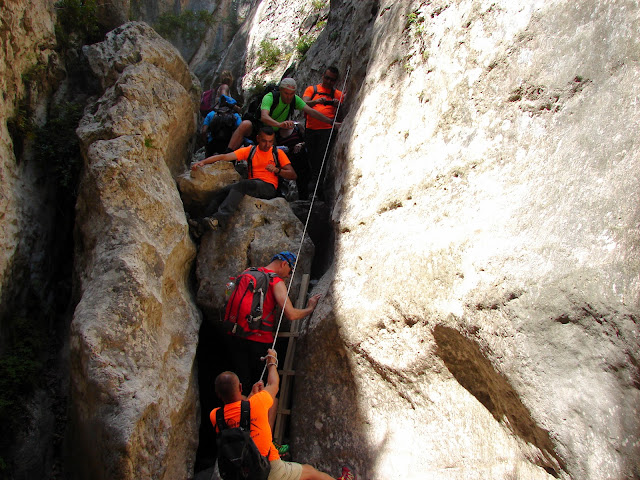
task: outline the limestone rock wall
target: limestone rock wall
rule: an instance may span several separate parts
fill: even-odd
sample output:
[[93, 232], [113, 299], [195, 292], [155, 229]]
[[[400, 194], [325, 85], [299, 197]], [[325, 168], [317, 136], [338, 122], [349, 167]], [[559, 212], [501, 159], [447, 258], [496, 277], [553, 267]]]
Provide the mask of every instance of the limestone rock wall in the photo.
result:
[[[251, 91], [262, 86], [267, 82], [278, 82], [284, 74], [293, 74], [304, 57], [298, 49], [298, 44], [302, 41], [313, 43], [321, 35], [329, 13], [329, 3], [304, 0], [289, 2], [275, 0], [267, 2], [239, 2], [238, 11], [242, 12], [243, 21], [238, 30], [224, 50], [215, 55], [211, 55], [213, 31], [209, 32], [190, 62], [190, 67], [201, 80], [205, 88], [210, 88], [221, 70], [230, 70], [236, 77], [235, 87], [240, 94], [244, 94], [246, 100]], [[280, 54], [264, 55], [263, 41], [273, 51], [278, 50]], [[265, 58], [273, 58], [273, 65]], [[221, 38], [218, 30], [215, 38]]]
[[188, 285], [189, 273], [195, 257], [195, 247], [189, 236], [185, 215], [172, 172], [183, 171], [190, 138], [194, 135], [198, 85], [175, 50], [144, 23], [128, 23], [109, 34], [104, 42], [87, 48], [95, 74], [102, 77], [105, 93], [87, 109], [77, 132], [82, 142], [85, 164], [77, 206], [76, 245], [76, 274], [81, 297], [71, 324], [71, 417], [75, 475], [80, 478], [126, 478], [184, 479], [192, 477], [198, 430], [198, 396], [194, 364], [200, 318]]
[[0, 14], [1, 27], [0, 32], [0, 87], [3, 93], [3, 100], [0, 104], [0, 182], [0, 277], [0, 316], [4, 315], [13, 303], [9, 301], [19, 297], [29, 279], [39, 279], [44, 283], [43, 275], [44, 263], [43, 253], [52, 234], [52, 228], [47, 219], [51, 216], [50, 193], [41, 169], [31, 161], [22, 157], [22, 138], [15, 145], [9, 130], [10, 126], [30, 121], [26, 107], [37, 113], [37, 122], [46, 122], [46, 108], [47, 96], [53, 82], [44, 72], [55, 75], [59, 67], [58, 57], [55, 51], [55, 38], [54, 34], [55, 14], [51, 5], [34, 2], [4, 2]]
[[[467, 479], [609, 479], [638, 478], [640, 453], [639, 292], [640, 247], [638, 105], [640, 83], [639, 42], [640, 10], [636, 1], [599, 2], [471, 1], [453, 2], [333, 1], [326, 29], [299, 69], [318, 72], [331, 60], [344, 72], [348, 70], [346, 116], [333, 157], [336, 243], [334, 267], [317, 288], [327, 294], [308, 325], [297, 361], [292, 440], [298, 458], [335, 473], [343, 463], [354, 463], [362, 478]], [[301, 83], [318, 82], [301, 74]]]

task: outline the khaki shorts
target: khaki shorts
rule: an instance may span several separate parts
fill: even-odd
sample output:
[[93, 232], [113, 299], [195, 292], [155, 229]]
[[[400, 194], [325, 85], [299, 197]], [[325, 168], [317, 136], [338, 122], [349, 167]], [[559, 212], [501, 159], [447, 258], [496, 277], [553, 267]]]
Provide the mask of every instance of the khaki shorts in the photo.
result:
[[267, 480], [299, 480], [302, 473], [302, 465], [294, 462], [286, 462], [280, 459], [278, 460], [270, 461], [271, 469]]

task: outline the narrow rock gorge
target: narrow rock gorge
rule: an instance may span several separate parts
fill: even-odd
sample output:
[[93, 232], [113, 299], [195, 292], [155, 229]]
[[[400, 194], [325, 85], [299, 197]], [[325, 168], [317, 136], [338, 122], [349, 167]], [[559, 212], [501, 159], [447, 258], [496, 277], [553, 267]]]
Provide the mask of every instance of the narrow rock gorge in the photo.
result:
[[[438, 1], [333, 0], [186, 2], [106, 2], [91, 13], [102, 30], [65, 37], [59, 28], [66, 5], [13, 0], [3, 3], [0, 53], [3, 88], [1, 147], [0, 356], [7, 399], [0, 405], [3, 422], [19, 411], [0, 452], [0, 471], [5, 478], [212, 479], [213, 436], [206, 412], [216, 404], [211, 385], [214, 374], [227, 368], [219, 323], [227, 278], [249, 265], [264, 264], [275, 250], [301, 248], [300, 273], [313, 273], [312, 292], [324, 295], [313, 315], [301, 323], [288, 437], [293, 458], [337, 476], [342, 465], [352, 465], [361, 480], [414, 479], [522, 479], [623, 480], [640, 478], [640, 140], [640, 6], [637, 1]], [[224, 69], [235, 75], [232, 90], [244, 106], [263, 85], [291, 75], [301, 89], [317, 82], [327, 65], [337, 65], [346, 97], [328, 168], [327, 199], [313, 211], [313, 235], [303, 237], [306, 204], [245, 197], [229, 229], [191, 239], [185, 213], [203, 204], [218, 187], [238, 178], [231, 166], [217, 164], [192, 174], [188, 168], [198, 148], [198, 100]], [[68, 191], [52, 171], [68, 157], [38, 160], [44, 134], [62, 116], [56, 108], [72, 100], [83, 107], [71, 129], [81, 163]], [[178, 17], [189, 11], [206, 13], [203, 31], [181, 30], [167, 40], [160, 35], [167, 12]], [[292, 299], [301, 282], [293, 280]], [[13, 379], [33, 375], [30, 383]]]

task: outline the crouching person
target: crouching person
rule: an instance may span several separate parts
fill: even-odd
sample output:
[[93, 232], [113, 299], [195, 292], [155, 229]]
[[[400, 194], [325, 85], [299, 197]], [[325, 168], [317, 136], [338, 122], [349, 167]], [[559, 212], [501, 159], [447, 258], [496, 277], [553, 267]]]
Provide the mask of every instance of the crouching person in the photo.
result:
[[[233, 152], [209, 157], [192, 165], [192, 170], [220, 161], [248, 161], [253, 148], [254, 153], [249, 170], [248, 178], [223, 188], [214, 198], [206, 208], [205, 216], [200, 219], [190, 219], [189, 224], [195, 237], [202, 235], [206, 229], [216, 229], [220, 227], [225, 227], [232, 214], [236, 211], [240, 203], [245, 195], [268, 200], [277, 197], [278, 177], [295, 180], [297, 176], [286, 154], [274, 147], [275, 133], [271, 127], [263, 127], [257, 137], [258, 147], [245, 147]], [[278, 165], [274, 156], [277, 155]]]
[[[275, 350], [269, 349], [266, 358], [268, 376], [266, 387], [261, 380], [253, 386], [251, 393], [248, 397], [250, 424], [250, 436], [261, 455], [269, 460], [270, 468], [267, 480], [333, 480], [331, 476], [317, 470], [311, 466], [281, 460], [277, 450], [273, 443], [272, 432], [268, 418], [268, 411], [273, 403], [279, 388], [279, 377], [277, 367], [277, 354]], [[223, 372], [215, 379], [215, 391], [225, 406], [213, 410], [210, 415], [210, 419], [218, 435], [226, 428], [236, 428], [241, 424], [242, 386], [236, 374], [232, 372]], [[344, 467], [342, 474], [337, 480], [355, 480], [355, 476], [348, 468]], [[219, 409], [222, 408], [222, 414], [217, 418]], [[225, 424], [219, 425], [223, 419]], [[225, 474], [221, 471], [224, 479]]]

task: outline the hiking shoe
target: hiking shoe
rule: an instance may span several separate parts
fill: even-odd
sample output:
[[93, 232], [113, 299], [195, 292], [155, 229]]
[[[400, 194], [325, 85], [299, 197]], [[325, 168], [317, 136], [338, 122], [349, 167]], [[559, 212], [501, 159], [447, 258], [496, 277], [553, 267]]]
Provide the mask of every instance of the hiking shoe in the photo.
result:
[[354, 474], [350, 468], [346, 467], [342, 467], [342, 475], [336, 480], [356, 480], [356, 478]]
[[290, 448], [288, 444], [281, 445], [275, 442], [273, 442], [273, 443], [276, 448], [278, 452], [281, 456], [285, 454], [289, 451], [289, 447]]
[[211, 230], [215, 230], [219, 228], [220, 227], [220, 223], [218, 219], [214, 217], [204, 217], [203, 221], [207, 227]]

